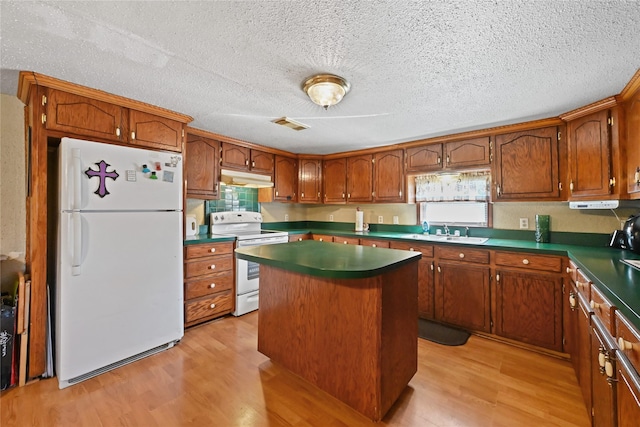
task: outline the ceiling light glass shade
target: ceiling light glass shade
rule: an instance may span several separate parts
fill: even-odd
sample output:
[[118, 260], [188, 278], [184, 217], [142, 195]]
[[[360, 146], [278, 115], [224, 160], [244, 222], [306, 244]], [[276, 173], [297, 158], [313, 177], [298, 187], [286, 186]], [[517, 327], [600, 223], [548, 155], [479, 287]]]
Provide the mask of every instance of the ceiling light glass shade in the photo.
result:
[[334, 105], [340, 102], [350, 89], [350, 84], [344, 79], [338, 76], [329, 74], [322, 74], [311, 77], [305, 81], [303, 89], [314, 103], [323, 107], [326, 109], [330, 106]]

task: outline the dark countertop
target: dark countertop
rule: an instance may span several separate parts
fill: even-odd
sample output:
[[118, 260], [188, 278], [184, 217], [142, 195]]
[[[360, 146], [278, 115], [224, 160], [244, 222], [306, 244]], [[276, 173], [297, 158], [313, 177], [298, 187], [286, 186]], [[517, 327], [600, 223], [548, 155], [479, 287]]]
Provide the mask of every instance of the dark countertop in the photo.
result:
[[287, 243], [240, 248], [235, 251], [238, 258], [313, 276], [342, 279], [352, 279], [373, 277], [411, 262], [419, 260], [422, 255], [418, 252], [413, 252], [389, 249], [382, 251], [375, 248], [357, 245], [336, 245], [310, 240]]
[[219, 235], [213, 236], [209, 234], [201, 234], [203, 235], [185, 236], [184, 240], [183, 245], [199, 244], [204, 243], [210, 243], [230, 241], [232, 242], [236, 240], [234, 236], [221, 236]]

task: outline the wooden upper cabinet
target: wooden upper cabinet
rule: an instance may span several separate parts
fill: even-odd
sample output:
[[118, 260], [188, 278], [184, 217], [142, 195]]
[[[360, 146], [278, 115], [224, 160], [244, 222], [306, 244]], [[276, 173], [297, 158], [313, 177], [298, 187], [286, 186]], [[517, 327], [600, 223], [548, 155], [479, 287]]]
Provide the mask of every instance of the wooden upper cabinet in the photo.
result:
[[46, 129], [60, 131], [78, 135], [102, 138], [117, 141], [122, 141], [126, 139], [122, 128], [124, 107], [57, 90], [49, 89], [48, 94], [43, 101], [46, 105], [46, 116], [41, 119], [45, 121]]
[[610, 110], [607, 109], [581, 117], [575, 119], [568, 122], [568, 153], [570, 188], [570, 199], [610, 196], [614, 183], [611, 168], [611, 153]]
[[297, 162], [295, 158], [276, 155], [275, 158], [274, 194], [274, 201], [278, 201], [293, 202], [297, 201], [296, 197], [298, 169], [297, 168]]
[[219, 142], [215, 140], [192, 134], [187, 134], [187, 142], [185, 171], [187, 180], [187, 197], [199, 199], [217, 199], [219, 196], [219, 184], [218, 180], [219, 172]]
[[443, 163], [442, 159], [443, 155], [443, 148], [442, 144], [432, 144], [423, 146], [408, 148], [406, 150], [407, 168], [407, 172], [413, 172], [436, 171], [443, 169]]
[[372, 195], [373, 189], [373, 155], [361, 155], [347, 158], [347, 202], [370, 202], [374, 199]]
[[491, 161], [490, 137], [482, 137], [468, 140], [449, 142], [444, 145], [445, 151], [444, 163], [445, 168], [461, 170], [463, 169], [481, 167], [490, 167]]
[[244, 170], [248, 171], [250, 166], [250, 149], [246, 147], [236, 145], [231, 143], [221, 142], [221, 166], [224, 168], [230, 168], [238, 170]]
[[250, 165], [250, 170], [253, 172], [268, 174], [270, 175], [274, 173], [274, 154], [258, 150], [252, 149], [250, 151], [250, 156], [251, 160]]
[[183, 126], [180, 122], [132, 109], [129, 112], [129, 141], [133, 144], [151, 148], [163, 149], [182, 152]]
[[322, 162], [320, 159], [300, 158], [298, 162], [298, 202], [303, 203], [321, 203], [322, 167]]
[[561, 186], [559, 170], [559, 160], [558, 127], [548, 127], [544, 128], [499, 135], [495, 136], [495, 157], [493, 199], [498, 200], [538, 199], [548, 200], [561, 199]]
[[345, 203], [346, 201], [347, 190], [346, 186], [347, 176], [347, 162], [346, 158], [334, 159], [324, 160], [323, 165], [323, 172], [322, 176], [324, 191], [323, 203]]
[[636, 199], [640, 198], [640, 89], [635, 94], [626, 104], [626, 125], [627, 169], [627, 191], [632, 199]]
[[374, 180], [373, 187], [374, 201], [390, 203], [395, 202], [401, 203], [405, 201], [403, 161], [403, 150], [399, 149], [390, 151], [377, 153], [373, 155]]

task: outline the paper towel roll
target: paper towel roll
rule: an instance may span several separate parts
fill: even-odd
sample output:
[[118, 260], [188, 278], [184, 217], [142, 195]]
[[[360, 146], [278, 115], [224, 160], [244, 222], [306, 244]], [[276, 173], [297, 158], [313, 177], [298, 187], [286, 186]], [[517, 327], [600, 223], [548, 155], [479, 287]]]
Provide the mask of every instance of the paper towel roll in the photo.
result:
[[363, 211], [356, 211], [355, 231], [363, 231], [364, 218], [364, 214]]

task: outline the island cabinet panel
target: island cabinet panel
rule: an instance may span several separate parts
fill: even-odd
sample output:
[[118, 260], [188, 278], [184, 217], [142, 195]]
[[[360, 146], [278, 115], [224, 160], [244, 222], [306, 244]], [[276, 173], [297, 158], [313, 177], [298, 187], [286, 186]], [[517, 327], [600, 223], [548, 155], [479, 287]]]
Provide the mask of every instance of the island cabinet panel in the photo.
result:
[[322, 189], [322, 161], [318, 159], [300, 158], [298, 162], [298, 202], [303, 203], [321, 203], [322, 201], [321, 193]]
[[65, 132], [78, 135], [101, 138], [118, 142], [122, 142], [126, 140], [123, 124], [123, 119], [126, 109], [117, 105], [53, 89], [48, 89], [46, 98], [46, 114], [42, 119], [47, 129]]
[[293, 158], [277, 155], [276, 154], [275, 159], [274, 188], [273, 187], [274, 196], [274, 201], [289, 202], [296, 202], [297, 200], [296, 193], [298, 184], [297, 181], [298, 176], [297, 159]]
[[381, 420], [406, 387], [417, 370], [417, 260], [372, 277], [359, 279], [335, 279], [302, 274], [266, 265], [260, 266], [260, 309], [258, 313], [258, 350], [274, 362], [301, 377], [375, 421]]
[[250, 171], [251, 151], [249, 148], [225, 142], [221, 142], [221, 167], [247, 171]]
[[438, 171], [443, 168], [442, 156], [443, 156], [443, 144], [430, 144], [430, 145], [408, 148], [406, 150], [407, 172], [419, 172]]
[[626, 119], [625, 123], [626, 133], [627, 171], [627, 191], [632, 199], [636, 199], [640, 198], [640, 90], [637, 90], [633, 97], [626, 103]]
[[495, 136], [495, 159], [493, 196], [494, 200], [561, 199], [561, 185], [560, 181], [558, 131], [557, 127], [545, 128], [499, 135]]
[[346, 203], [347, 188], [346, 184], [347, 180], [347, 162], [346, 158], [325, 160], [323, 163], [324, 172], [322, 177], [324, 186], [324, 192], [323, 203]]
[[422, 256], [419, 262], [418, 271], [418, 317], [426, 319], [434, 319], [434, 259], [433, 261], [434, 250], [432, 245], [426, 245], [418, 243], [413, 243], [398, 241], [391, 241], [390, 248], [395, 249], [421, 252]]
[[403, 150], [399, 149], [385, 152], [377, 153], [373, 155], [374, 178], [373, 189], [374, 201], [378, 202], [395, 203], [402, 203], [405, 199], [404, 182], [405, 184], [404, 173], [404, 161]]
[[556, 351], [562, 351], [562, 278], [557, 275], [521, 272], [500, 269], [496, 270], [495, 292], [495, 316], [494, 334]]
[[469, 140], [451, 142], [445, 143], [445, 167], [458, 170], [479, 167], [490, 167], [491, 161], [490, 137], [482, 137]]
[[568, 122], [568, 154], [570, 186], [570, 198], [575, 199], [609, 195], [613, 186], [611, 166], [612, 159], [611, 152], [610, 110], [607, 109], [572, 120]]
[[135, 145], [145, 147], [182, 152], [182, 144], [184, 132], [183, 124], [177, 121], [147, 113], [131, 109], [129, 112], [129, 142]]
[[347, 158], [347, 202], [371, 202], [373, 199], [372, 190], [373, 192], [373, 159], [372, 155], [362, 155]]
[[187, 142], [185, 170], [187, 182], [187, 197], [199, 199], [219, 199], [219, 142], [211, 139], [192, 134], [187, 134]]

